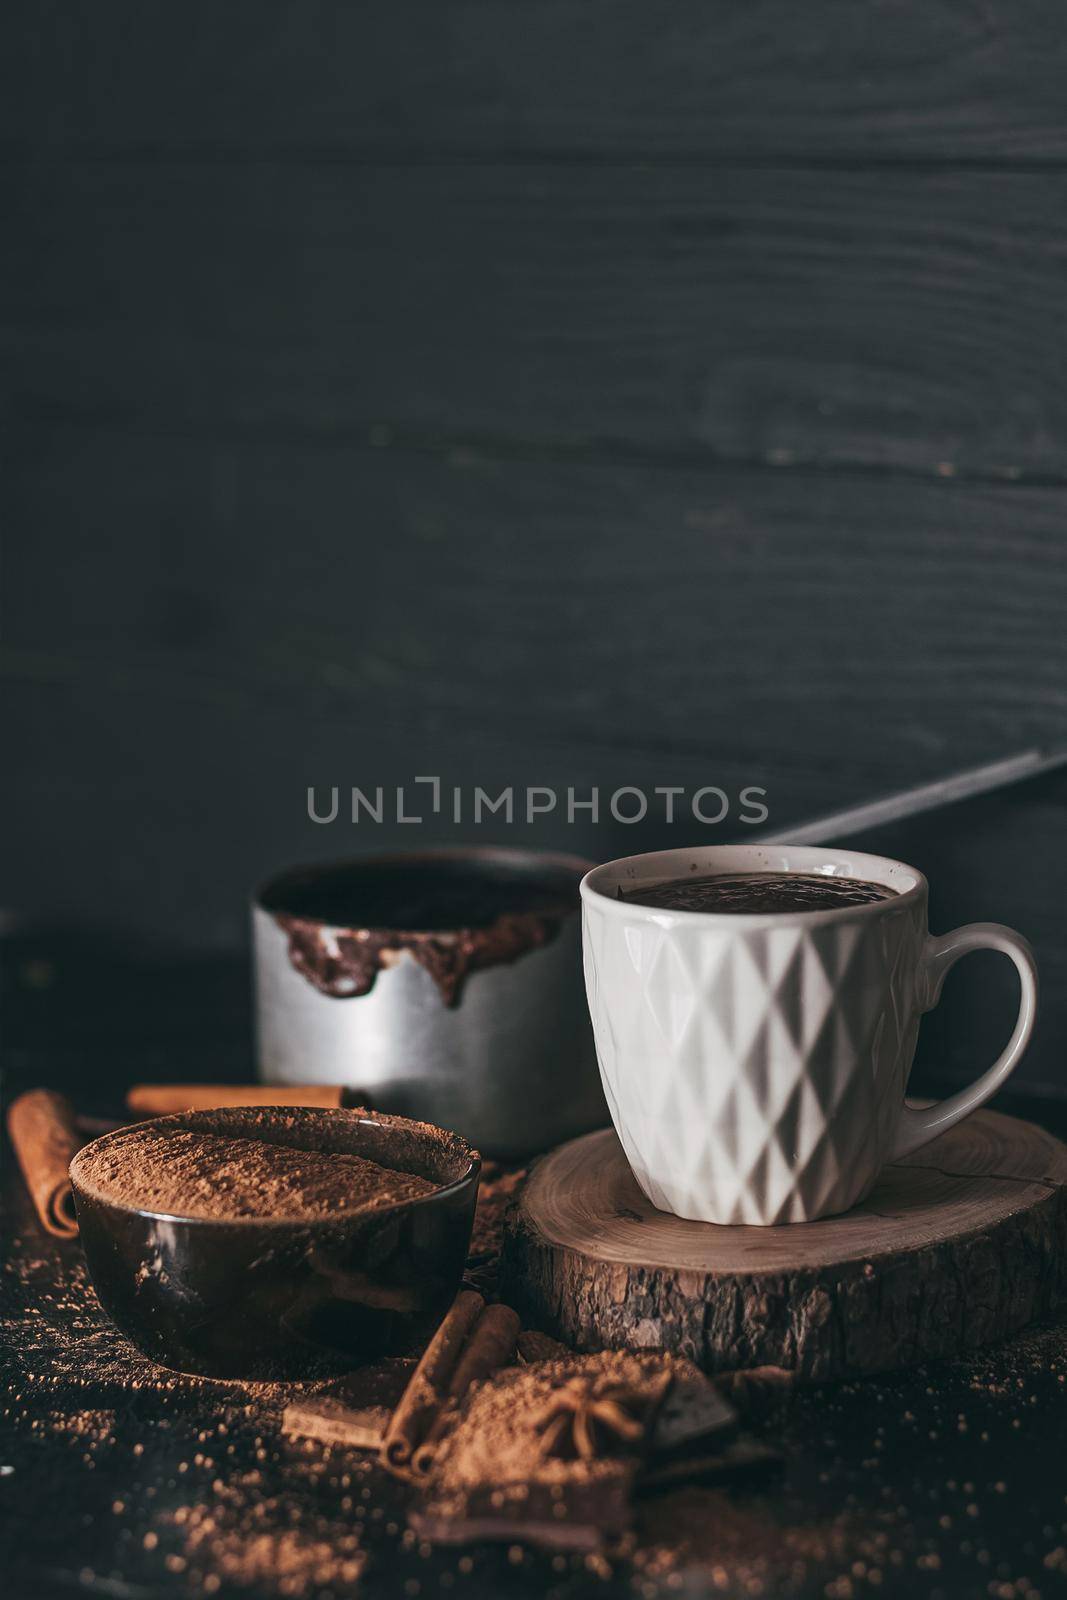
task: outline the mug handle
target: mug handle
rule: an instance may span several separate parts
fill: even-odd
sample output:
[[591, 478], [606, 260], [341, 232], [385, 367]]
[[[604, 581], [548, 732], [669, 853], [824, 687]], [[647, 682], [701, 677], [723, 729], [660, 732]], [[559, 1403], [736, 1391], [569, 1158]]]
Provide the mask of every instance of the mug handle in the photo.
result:
[[947, 973], [963, 955], [978, 949], [993, 949], [1010, 957], [1019, 973], [1021, 990], [1018, 1017], [1009, 1042], [997, 1061], [970, 1085], [942, 1101], [926, 1107], [912, 1107], [905, 1102], [890, 1161], [895, 1161], [913, 1153], [986, 1102], [1012, 1072], [1027, 1048], [1036, 1018], [1038, 983], [1036, 963], [1029, 943], [1018, 932], [997, 923], [970, 923], [942, 936], [929, 936], [919, 975], [920, 997], [925, 983], [924, 1012], [937, 1005]]

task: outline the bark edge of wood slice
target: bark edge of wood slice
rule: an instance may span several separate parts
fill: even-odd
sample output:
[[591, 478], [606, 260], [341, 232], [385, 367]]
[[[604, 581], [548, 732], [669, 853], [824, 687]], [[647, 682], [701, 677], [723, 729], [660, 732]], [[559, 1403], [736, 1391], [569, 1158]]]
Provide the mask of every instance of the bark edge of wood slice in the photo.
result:
[[884, 1370], [959, 1354], [1017, 1332], [1067, 1299], [1067, 1146], [1032, 1123], [982, 1110], [899, 1164], [887, 1166], [867, 1201], [847, 1214], [811, 1223], [768, 1228], [729, 1227], [686, 1221], [656, 1210], [640, 1191], [612, 1128], [577, 1138], [539, 1159], [507, 1218], [502, 1265], [504, 1296], [532, 1323], [581, 1350], [666, 1348], [689, 1357], [711, 1372], [773, 1363], [812, 1381]]

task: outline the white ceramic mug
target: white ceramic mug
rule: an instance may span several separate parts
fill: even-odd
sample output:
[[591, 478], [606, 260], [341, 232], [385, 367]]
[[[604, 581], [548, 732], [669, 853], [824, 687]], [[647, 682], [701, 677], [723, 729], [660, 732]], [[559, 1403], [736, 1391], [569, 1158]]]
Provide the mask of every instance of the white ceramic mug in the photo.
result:
[[[867, 1196], [884, 1164], [910, 1154], [985, 1102], [1006, 1079], [1026, 1050], [1036, 1015], [1037, 975], [1032, 951], [1018, 932], [994, 923], [975, 923], [935, 938], [927, 928], [928, 885], [921, 872], [897, 861], [845, 849], [772, 845], [668, 850], [608, 862], [582, 880], [584, 974], [600, 1069], [612, 1119], [637, 1181], [654, 1206], [686, 1218], [725, 1224], [774, 1224], [805, 1221], [847, 1210]], [[962, 955], [982, 947], [1002, 951], [1015, 963], [1022, 984], [1018, 1019], [1004, 1052], [971, 1086], [928, 1108], [908, 1106], [904, 1098], [922, 1013], [936, 1005], [946, 973]], [[684, 877], [766, 871], [832, 874], [875, 882], [895, 892], [881, 901], [817, 912], [711, 913], [661, 909], [618, 898], [616, 893]]]

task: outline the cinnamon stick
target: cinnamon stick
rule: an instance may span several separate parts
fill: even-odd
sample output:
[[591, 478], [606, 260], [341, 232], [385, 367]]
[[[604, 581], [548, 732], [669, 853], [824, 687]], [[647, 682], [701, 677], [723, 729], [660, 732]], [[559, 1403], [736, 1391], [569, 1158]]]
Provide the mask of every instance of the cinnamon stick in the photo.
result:
[[346, 1101], [346, 1093], [342, 1085], [231, 1085], [186, 1083], [182, 1084], [138, 1084], [130, 1088], [126, 1096], [127, 1108], [140, 1115], [149, 1116], [191, 1110], [206, 1110], [245, 1106], [302, 1106], [340, 1108]]
[[382, 1452], [384, 1463], [393, 1470], [407, 1468], [415, 1450], [428, 1431], [446, 1397], [448, 1384], [470, 1332], [481, 1315], [485, 1304], [481, 1295], [469, 1290], [461, 1290], [424, 1352], [392, 1418], [383, 1443]]
[[7, 1127], [22, 1174], [42, 1225], [52, 1236], [69, 1239], [77, 1236], [78, 1224], [69, 1176], [69, 1163], [84, 1141], [76, 1126], [73, 1105], [63, 1096], [45, 1088], [22, 1093], [8, 1108]]
[[448, 1386], [447, 1399], [462, 1399], [472, 1382], [479, 1381], [509, 1362], [513, 1356], [520, 1323], [517, 1313], [505, 1304], [494, 1304], [484, 1310], [460, 1356]]
[[461, 1401], [472, 1384], [489, 1376], [512, 1359], [520, 1326], [519, 1316], [508, 1306], [496, 1304], [486, 1308], [475, 1325], [454, 1369], [442, 1404], [412, 1458], [413, 1469], [420, 1476], [428, 1473], [432, 1467], [436, 1449]]

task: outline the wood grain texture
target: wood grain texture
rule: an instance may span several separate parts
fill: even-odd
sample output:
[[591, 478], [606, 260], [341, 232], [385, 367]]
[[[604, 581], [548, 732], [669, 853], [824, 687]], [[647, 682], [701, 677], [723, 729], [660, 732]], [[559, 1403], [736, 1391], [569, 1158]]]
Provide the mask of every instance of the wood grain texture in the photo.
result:
[[536, 1165], [511, 1215], [504, 1267], [505, 1293], [537, 1324], [582, 1349], [668, 1347], [715, 1371], [776, 1363], [813, 1379], [884, 1370], [960, 1353], [1017, 1331], [1055, 1307], [1067, 1291], [1067, 1148], [1034, 1125], [983, 1110], [903, 1163], [887, 1167], [868, 1201], [843, 1216], [798, 1226], [717, 1228], [656, 1211], [638, 1189], [613, 1130], [594, 1133], [561, 1147]]
[[69, 419], [223, 438], [236, 434], [336, 442], [396, 441], [582, 458], [644, 456], [664, 466], [749, 462], [773, 466], [844, 466], [1007, 481], [1067, 481], [1067, 400], [1060, 380], [1064, 351], [1067, 173], [753, 171], [545, 166], [501, 168], [194, 163], [109, 166], [84, 161], [33, 166], [23, 180], [7, 174], [11, 241], [0, 266], [6, 317], [0, 345], [15, 420]]
[[676, 0], [666, 12], [636, 0], [414, 0], [394, 6], [252, 0], [174, 8], [99, 0], [90, 10], [51, 1], [10, 0], [4, 11], [5, 50], [0, 51], [0, 129], [15, 149], [88, 148], [109, 158], [193, 152], [208, 160], [228, 151], [250, 160], [281, 151], [297, 159], [351, 159], [401, 151], [436, 160], [556, 157], [854, 161], [858, 158], [1055, 161], [1067, 156], [1062, 94], [1067, 48], [1058, 12], [1044, 0], [929, 0], [920, 7], [903, 0], [823, 0], [814, 11], [791, 0]]
[[168, 439], [77, 429], [28, 433], [13, 456], [9, 482], [23, 536], [10, 561], [5, 671], [19, 682], [73, 686], [78, 680], [166, 707], [188, 701], [230, 709], [299, 706], [317, 717], [342, 714], [369, 731], [388, 713], [417, 725], [501, 731], [573, 750], [584, 743], [636, 753], [814, 772], [855, 792], [920, 768], [930, 771], [1056, 736], [1067, 713], [1067, 578], [1058, 492], [935, 485], [818, 476], [670, 471], [615, 465], [517, 461], [273, 443]]
[[[1063, 1095], [1063, 1041], [1067, 1036], [1067, 933], [1061, 908], [1066, 885], [1062, 845], [1067, 807], [1067, 772], [1043, 782], [994, 795], [867, 834], [855, 841], [859, 847], [905, 860], [923, 870], [930, 884], [930, 928], [937, 934], [972, 921], [994, 920], [1022, 930], [1036, 951], [1041, 982], [1038, 1023], [1032, 1045], [1011, 1084], [1043, 1083], [1052, 1094]], [[989, 952], [960, 963], [950, 977], [937, 1008], [923, 1016], [916, 1065], [916, 1076], [943, 1089], [971, 1083], [1005, 1044], [1018, 1004], [1018, 979], [1010, 962]]]
[[[10, 526], [1, 663], [9, 756], [20, 778], [5, 794], [5, 829], [28, 846], [9, 853], [6, 903], [39, 921], [117, 928], [188, 950], [240, 948], [250, 888], [282, 862], [409, 846], [412, 828], [312, 824], [306, 813], [306, 785], [395, 786], [434, 772], [449, 786], [546, 784], [581, 796], [625, 785], [764, 786], [774, 825], [1065, 732], [1067, 582], [1059, 492], [826, 476], [517, 459], [251, 438], [208, 438], [58, 426], [12, 429], [4, 492]], [[1036, 943], [1045, 992], [1036, 1040], [1022, 1070], [1027, 1081], [1061, 1084], [1067, 981], [1061, 883], [1063, 784], [972, 809], [876, 841], [926, 870], [933, 884], [935, 930], [986, 917], [1013, 923]], [[1015, 1005], [1008, 974], [992, 957], [963, 964], [922, 1032], [930, 1070], [965, 1078], [996, 1053]], [[667, 825], [657, 802], [638, 826], [554, 814], [511, 828], [432, 818], [419, 833], [443, 842], [520, 842], [575, 850], [599, 859], [691, 841], [692, 821]], [[191, 1071], [171, 1050], [170, 1076]]]
[[[679, 4], [662, 13], [634, 0], [410, 0], [393, 7], [268, 0], [186, 6], [11, 2], [0, 17], [0, 201], [9, 224], [0, 258], [0, 413], [5, 427], [4, 736], [20, 778], [4, 796], [14, 851], [4, 899], [23, 918], [122, 928], [204, 951], [241, 945], [247, 888], [279, 861], [403, 844], [407, 829], [331, 832], [307, 821], [306, 784], [401, 783], [422, 770], [465, 785], [765, 784], [777, 823], [1067, 732], [1063, 491], [1064, 30], [1045, 0], [901, 0]], [[936, 824], [914, 842], [949, 902], [1035, 930], [1053, 1009], [1026, 1067], [1059, 1082], [1067, 955], [1058, 911], [1061, 796], [993, 818], [972, 850]], [[605, 856], [677, 842], [662, 822], [566, 826], [550, 816], [520, 838]], [[952, 1019], [938, 1058], [963, 1076], [985, 1035]], [[473, 831], [439, 818], [434, 832], [456, 843]]]

